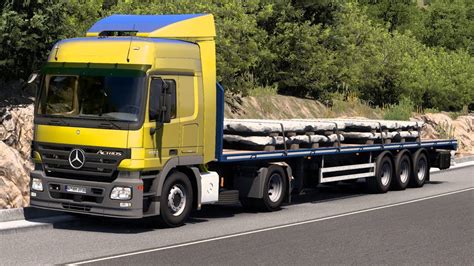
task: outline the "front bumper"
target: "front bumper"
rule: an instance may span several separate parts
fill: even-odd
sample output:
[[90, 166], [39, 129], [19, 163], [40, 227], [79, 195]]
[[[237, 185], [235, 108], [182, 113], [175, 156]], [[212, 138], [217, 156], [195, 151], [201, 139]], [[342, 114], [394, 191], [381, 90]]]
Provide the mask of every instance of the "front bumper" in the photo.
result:
[[[60, 178], [46, 176], [42, 170], [35, 170], [30, 173], [31, 180], [36, 177], [42, 180], [43, 186], [43, 191], [31, 190], [30, 205], [35, 207], [62, 211], [120, 218], [143, 218], [143, 191], [138, 188], [143, 188], [143, 182], [140, 178], [138, 172], [120, 172], [117, 178], [111, 183]], [[123, 186], [132, 188], [132, 198], [129, 200], [114, 200], [110, 199], [110, 193], [115, 186]], [[66, 186], [77, 186], [86, 188], [86, 193], [66, 192]]]

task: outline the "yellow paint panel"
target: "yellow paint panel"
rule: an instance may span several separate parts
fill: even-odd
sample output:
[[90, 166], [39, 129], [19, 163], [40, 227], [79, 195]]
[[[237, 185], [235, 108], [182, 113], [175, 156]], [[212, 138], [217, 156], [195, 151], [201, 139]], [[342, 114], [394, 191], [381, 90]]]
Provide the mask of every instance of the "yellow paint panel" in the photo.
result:
[[182, 123], [187, 117], [190, 120], [195, 120], [197, 115], [197, 108], [196, 103], [197, 89], [194, 82], [194, 77], [188, 76], [179, 76], [179, 86], [177, 91], [178, 93], [179, 104], [178, 105], [179, 111], [179, 115]]
[[[49, 62], [68, 62], [87, 63], [91, 62], [104, 63], [119, 63], [142, 64], [153, 64], [155, 52], [154, 53], [155, 44], [151, 42], [135, 40], [135, 38], [132, 42], [125, 40], [106, 40], [95, 38], [82, 38], [78, 39], [73, 39], [58, 43], [50, 53]], [[128, 55], [129, 61], [127, 61], [127, 53]], [[129, 47], [131, 48], [129, 53]]]
[[197, 44], [199, 44], [201, 51], [202, 68], [204, 101], [203, 103], [204, 109], [204, 125], [203, 123], [204, 131], [203, 141], [204, 151], [204, 163], [207, 163], [215, 159], [215, 149], [216, 127], [216, 74], [215, 41], [202, 41]]
[[128, 132], [129, 131], [123, 130], [99, 129], [91, 128], [67, 127], [43, 125], [38, 125], [37, 128], [35, 141], [42, 142], [64, 144], [87, 146], [111, 147], [120, 148], [127, 148]]
[[216, 33], [214, 23], [214, 19], [212, 14], [210, 14], [201, 16], [185, 20], [175, 23], [169, 25], [152, 32], [146, 33], [138, 33], [137, 36], [151, 37], [160, 38], [184, 38], [215, 37]]

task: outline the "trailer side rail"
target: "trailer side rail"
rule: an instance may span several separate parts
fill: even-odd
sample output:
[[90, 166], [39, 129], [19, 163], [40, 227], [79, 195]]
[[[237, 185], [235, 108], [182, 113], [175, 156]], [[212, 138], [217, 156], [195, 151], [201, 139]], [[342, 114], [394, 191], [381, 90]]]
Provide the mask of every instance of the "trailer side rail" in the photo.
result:
[[420, 148], [433, 149], [456, 150], [457, 146], [457, 140], [427, 140], [420, 142], [410, 142], [386, 144], [376, 144], [356, 146], [349, 146], [333, 147], [309, 149], [289, 150], [285, 151], [283, 150], [267, 152], [258, 151], [254, 152], [228, 153], [222, 152], [220, 158], [219, 162], [233, 162], [259, 160], [269, 160], [289, 158], [323, 155], [345, 154], [365, 152], [373, 152], [389, 150], [414, 149]]

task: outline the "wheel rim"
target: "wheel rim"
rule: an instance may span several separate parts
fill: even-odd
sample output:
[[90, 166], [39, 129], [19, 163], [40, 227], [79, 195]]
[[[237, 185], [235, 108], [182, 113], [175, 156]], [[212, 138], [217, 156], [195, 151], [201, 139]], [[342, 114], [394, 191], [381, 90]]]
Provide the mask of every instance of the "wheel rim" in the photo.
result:
[[400, 180], [402, 183], [406, 183], [408, 180], [410, 173], [410, 166], [407, 160], [403, 160], [400, 167]]
[[172, 215], [174, 216], [178, 216], [182, 214], [183, 213], [186, 206], [186, 192], [183, 186], [179, 184], [175, 184], [171, 189], [168, 195], [168, 207], [170, 210]]
[[283, 193], [283, 182], [282, 177], [278, 174], [273, 174], [270, 178], [269, 182], [268, 193], [268, 194], [270, 201], [275, 202], [277, 202], [280, 198]]
[[382, 167], [381, 176], [381, 178], [380, 179], [383, 186], [387, 186], [389, 184], [391, 177], [391, 167], [389, 163], [384, 163]]
[[425, 159], [423, 158], [418, 161], [418, 166], [417, 177], [420, 181], [424, 180], [426, 173], [427, 164]]

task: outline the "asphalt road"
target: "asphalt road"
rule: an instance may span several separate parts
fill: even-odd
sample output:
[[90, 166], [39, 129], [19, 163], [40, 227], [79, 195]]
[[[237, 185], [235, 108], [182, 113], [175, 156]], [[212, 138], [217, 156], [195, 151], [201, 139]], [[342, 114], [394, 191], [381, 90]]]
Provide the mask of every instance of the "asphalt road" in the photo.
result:
[[423, 263], [450, 264], [473, 264], [474, 257], [474, 166], [450, 171], [433, 174], [431, 181], [422, 188], [391, 192], [381, 195], [367, 194], [361, 184], [321, 188], [297, 199], [295, 203], [275, 213], [245, 213], [238, 207], [226, 207], [210, 206], [195, 214], [189, 223], [181, 228], [169, 229], [156, 229], [150, 220], [128, 221], [92, 218], [79, 219], [75, 222], [58, 226], [53, 229], [0, 236], [0, 264], [46, 264], [88, 261], [97, 264], [294, 264], [336, 263], [379, 264]]

